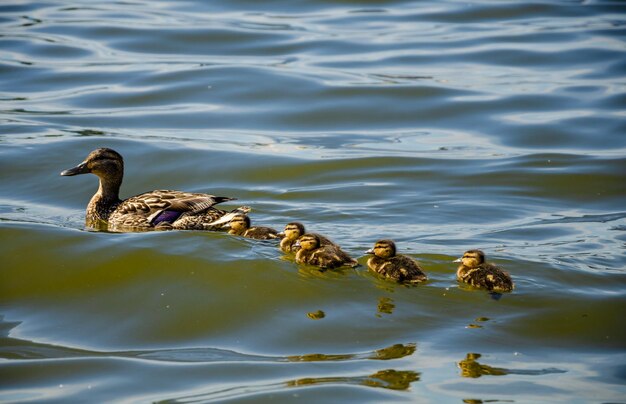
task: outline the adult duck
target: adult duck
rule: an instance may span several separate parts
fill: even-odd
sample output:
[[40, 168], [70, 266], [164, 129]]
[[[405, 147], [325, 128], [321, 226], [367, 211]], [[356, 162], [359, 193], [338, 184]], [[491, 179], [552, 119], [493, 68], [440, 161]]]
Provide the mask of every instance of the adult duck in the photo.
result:
[[100, 230], [119, 231], [129, 231], [181, 229], [198, 230], [215, 230], [216, 226], [210, 224], [223, 216], [247, 212], [249, 208], [241, 207], [232, 212], [213, 208], [216, 204], [236, 199], [200, 193], [193, 193], [169, 190], [157, 190], [137, 195], [124, 200], [119, 199], [119, 190], [123, 179], [124, 165], [122, 156], [117, 152], [108, 148], [100, 148], [91, 152], [84, 161], [77, 166], [61, 172], [61, 176], [71, 176], [90, 173], [99, 177], [99, 188], [88, 204], [86, 212], [86, 225]]

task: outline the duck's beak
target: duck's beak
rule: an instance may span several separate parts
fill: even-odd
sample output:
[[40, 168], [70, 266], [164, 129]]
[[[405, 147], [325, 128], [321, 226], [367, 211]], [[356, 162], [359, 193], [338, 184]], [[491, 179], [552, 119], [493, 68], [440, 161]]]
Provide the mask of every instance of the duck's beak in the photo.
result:
[[296, 241], [293, 245], [296, 247], [301, 247], [300, 241], [298, 240], [296, 240]]
[[283, 238], [287, 235], [283, 232], [280, 232], [276, 234], [279, 238]]
[[374, 248], [370, 249], [366, 251], [365, 250], [365, 254], [374, 254], [374, 249], [372, 249]]
[[462, 262], [462, 257], [456, 259], [452, 262], [458, 263]]
[[82, 163], [70, 169], [65, 170], [60, 173], [61, 176], [72, 176], [76, 175], [89, 173], [90, 171], [88, 167], [87, 162], [82, 162]]

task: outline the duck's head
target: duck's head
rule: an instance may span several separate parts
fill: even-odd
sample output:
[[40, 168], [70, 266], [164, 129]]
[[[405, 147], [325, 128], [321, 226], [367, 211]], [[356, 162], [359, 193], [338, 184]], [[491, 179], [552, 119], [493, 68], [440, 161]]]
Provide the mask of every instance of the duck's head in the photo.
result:
[[63, 176], [72, 176], [82, 174], [92, 173], [101, 178], [114, 178], [123, 176], [124, 164], [122, 156], [114, 150], [107, 148], [100, 148], [91, 152], [84, 161], [75, 167], [65, 170], [59, 174]]
[[453, 262], [461, 262], [465, 266], [469, 268], [475, 268], [479, 266], [485, 262], [485, 256], [482, 250], [469, 250], [464, 253], [463, 256]]
[[295, 245], [300, 247], [302, 250], [309, 251], [313, 250], [320, 247], [321, 242], [318, 236], [314, 234], [305, 234], [296, 241]]
[[368, 254], [372, 254], [376, 256], [381, 258], [386, 259], [390, 258], [396, 255], [396, 248], [395, 244], [392, 240], [384, 239], [385, 240], [380, 240], [375, 243], [374, 247], [366, 252]]
[[296, 240], [300, 237], [305, 234], [305, 230], [304, 225], [298, 222], [291, 222], [286, 225], [284, 231], [278, 234], [281, 238], [283, 237], [289, 240]]
[[251, 224], [250, 218], [244, 214], [236, 214], [230, 221], [228, 224], [224, 225], [224, 228], [230, 228], [236, 233], [242, 233], [249, 229]]

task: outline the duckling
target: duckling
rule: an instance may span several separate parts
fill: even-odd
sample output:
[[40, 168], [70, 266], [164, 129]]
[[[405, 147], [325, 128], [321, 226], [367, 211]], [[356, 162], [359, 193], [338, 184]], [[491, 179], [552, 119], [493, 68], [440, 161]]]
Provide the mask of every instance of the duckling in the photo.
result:
[[514, 288], [514, 284], [509, 274], [499, 267], [491, 263], [485, 262], [485, 254], [480, 250], [467, 250], [462, 257], [454, 261], [463, 263], [457, 268], [457, 280], [471, 285], [475, 287], [498, 293], [505, 292], [511, 292]]
[[357, 261], [352, 258], [346, 253], [339, 248], [339, 246], [333, 244], [329, 245], [321, 245], [321, 240], [319, 235], [308, 233], [300, 237], [294, 245], [300, 247], [295, 258], [297, 263], [302, 264], [307, 264], [317, 266], [324, 269], [330, 269], [340, 267], [346, 265], [351, 267], [355, 267], [359, 265]]
[[396, 254], [396, 248], [395, 243], [391, 240], [378, 240], [372, 248], [365, 253], [375, 255], [367, 260], [368, 267], [373, 271], [387, 278], [401, 283], [414, 284], [420, 283], [427, 280], [427, 276], [419, 265], [417, 261], [407, 256]]
[[251, 227], [250, 217], [245, 214], [236, 214], [224, 228], [231, 228], [228, 232], [230, 234], [255, 239], [266, 240], [279, 238], [278, 233], [275, 229], [268, 227], [263, 227], [259, 226]]
[[[300, 248], [300, 246], [295, 246], [296, 242], [300, 237], [306, 233], [305, 228], [303, 224], [298, 222], [291, 222], [286, 225], [284, 231], [277, 235], [282, 238], [280, 244], [280, 248], [283, 252], [288, 253], [296, 253]], [[320, 240], [320, 246], [332, 245], [336, 245], [331, 241], [322, 235], [316, 234]]]
[[124, 165], [122, 156], [117, 152], [108, 148], [100, 148], [91, 152], [83, 162], [77, 166], [61, 172], [62, 177], [91, 173], [99, 176], [99, 189], [91, 199], [86, 210], [86, 226], [113, 231], [136, 231], [158, 229], [177, 229], [214, 230], [210, 223], [225, 215], [235, 213], [247, 213], [249, 207], [241, 207], [232, 212], [228, 212], [214, 208], [216, 204], [237, 199], [200, 193], [192, 193], [169, 190], [157, 190], [134, 196], [124, 200], [119, 199], [119, 190], [123, 179]]

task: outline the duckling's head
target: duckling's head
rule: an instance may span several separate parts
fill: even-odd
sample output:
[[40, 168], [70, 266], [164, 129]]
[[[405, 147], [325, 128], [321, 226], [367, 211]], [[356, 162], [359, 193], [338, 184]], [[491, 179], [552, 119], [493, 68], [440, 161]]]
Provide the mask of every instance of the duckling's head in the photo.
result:
[[75, 167], [61, 172], [61, 176], [72, 176], [82, 174], [92, 173], [101, 178], [114, 178], [123, 176], [124, 164], [122, 156], [114, 150], [107, 148], [100, 148], [91, 152], [83, 162]]
[[483, 251], [475, 249], [476, 250], [469, 250], [465, 252], [461, 258], [454, 261], [457, 262], [461, 262], [465, 266], [469, 268], [475, 268], [479, 266], [485, 262], [485, 256]]
[[309, 251], [313, 250], [320, 247], [321, 242], [318, 236], [314, 234], [305, 234], [297, 240], [296, 245], [301, 247], [302, 250]]
[[392, 240], [384, 239], [385, 240], [380, 240], [376, 242], [374, 247], [366, 252], [368, 254], [373, 254], [378, 257], [385, 259], [391, 258], [396, 255], [396, 248], [395, 244]]
[[251, 224], [250, 218], [244, 214], [236, 214], [231, 220], [228, 225], [223, 227], [229, 227], [236, 233], [242, 233], [249, 229]]
[[291, 222], [286, 225], [284, 231], [278, 234], [279, 236], [284, 237], [289, 240], [297, 240], [301, 236], [305, 234], [305, 230], [304, 225], [298, 222]]

